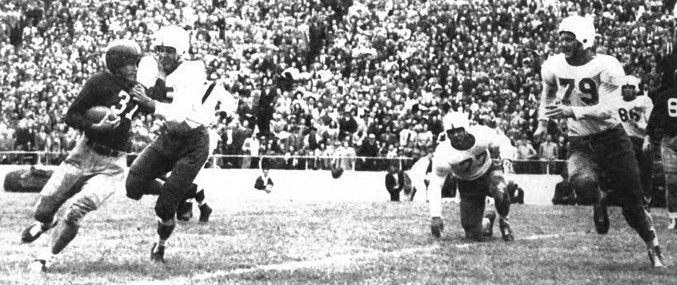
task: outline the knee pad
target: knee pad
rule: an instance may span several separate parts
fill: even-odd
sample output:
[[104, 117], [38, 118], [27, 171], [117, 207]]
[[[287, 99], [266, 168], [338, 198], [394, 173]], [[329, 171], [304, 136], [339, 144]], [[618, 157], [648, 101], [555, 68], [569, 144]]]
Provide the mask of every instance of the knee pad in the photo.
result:
[[585, 174], [580, 174], [574, 176], [570, 178], [570, 182], [572, 183], [572, 186], [578, 189], [585, 190], [593, 189], [597, 187], [599, 182], [597, 178], [593, 175]]
[[574, 188], [584, 193], [588, 193], [597, 188], [599, 184], [598, 178], [596, 176], [587, 174], [579, 174], [570, 178], [571, 183]]

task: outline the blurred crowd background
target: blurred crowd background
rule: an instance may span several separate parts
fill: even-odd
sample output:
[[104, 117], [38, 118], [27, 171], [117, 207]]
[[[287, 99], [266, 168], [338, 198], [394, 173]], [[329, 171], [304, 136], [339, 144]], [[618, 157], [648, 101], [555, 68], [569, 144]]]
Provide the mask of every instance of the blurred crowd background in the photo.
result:
[[[78, 132], [64, 124], [64, 114], [88, 76], [102, 69], [103, 48], [114, 38], [135, 39], [146, 51], [150, 50], [153, 32], [163, 25], [177, 24], [192, 33], [190, 59], [206, 61], [209, 79], [221, 83], [240, 100], [237, 115], [215, 122], [210, 131], [220, 140], [215, 154], [253, 156], [211, 160], [212, 165], [225, 168], [256, 166], [259, 156], [279, 156], [272, 168], [327, 168], [338, 159], [345, 169], [369, 170], [386, 169], [387, 159], [398, 158], [407, 165], [431, 152], [442, 129], [441, 116], [450, 109], [468, 113], [474, 123], [487, 125], [508, 136], [517, 149], [516, 160], [538, 160], [542, 163], [516, 166], [517, 173], [561, 172], [561, 160], [567, 156], [566, 122], [551, 122], [547, 137], [532, 137], [537, 125], [541, 62], [558, 51], [557, 27], [560, 19], [574, 13], [594, 18], [598, 35], [595, 51], [616, 56], [624, 66], [626, 73], [642, 78], [641, 92], [648, 97], [674, 83], [672, 75], [677, 60], [673, 55], [674, 1], [604, 0], [574, 1], [534, 0], [455, 1], [451, 0], [229, 0], [37, 1], [0, 0], [0, 151], [45, 151], [64, 154], [74, 145]], [[139, 152], [157, 135], [159, 122], [151, 116], [138, 115], [133, 122], [133, 139], [128, 151]], [[2, 163], [16, 163], [16, 157], [4, 156]], [[50, 157], [57, 163], [62, 154]]]

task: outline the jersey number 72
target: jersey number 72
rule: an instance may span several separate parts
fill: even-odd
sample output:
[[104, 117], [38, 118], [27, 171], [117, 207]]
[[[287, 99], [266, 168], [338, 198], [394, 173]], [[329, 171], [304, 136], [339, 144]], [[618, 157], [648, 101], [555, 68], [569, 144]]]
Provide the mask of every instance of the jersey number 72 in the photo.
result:
[[[578, 85], [578, 89], [581, 94], [580, 100], [588, 105], [596, 105], [599, 101], [599, 96], [596, 83], [593, 79], [589, 78], [584, 78], [579, 81]], [[565, 95], [564, 96], [562, 102], [567, 105], [570, 105], [570, 97], [574, 90], [575, 86], [575, 79], [559, 78], [559, 85], [566, 87]]]

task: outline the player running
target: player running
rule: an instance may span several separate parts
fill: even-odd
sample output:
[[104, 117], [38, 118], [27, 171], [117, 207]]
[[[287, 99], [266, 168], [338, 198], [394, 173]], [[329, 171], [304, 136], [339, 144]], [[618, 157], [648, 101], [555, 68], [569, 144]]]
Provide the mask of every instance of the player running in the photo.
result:
[[440, 237], [443, 226], [441, 218], [441, 190], [448, 174], [452, 174], [458, 181], [458, 190], [460, 194], [460, 201], [461, 223], [467, 238], [477, 241], [481, 241], [493, 233], [493, 225], [496, 215], [493, 211], [485, 211], [485, 202], [488, 195], [495, 199], [495, 206], [499, 216], [499, 227], [504, 241], [514, 241], [514, 236], [509, 223], [510, 198], [507, 192], [507, 183], [503, 175], [502, 163], [495, 163], [491, 158], [490, 149], [498, 149], [500, 158], [513, 158], [514, 148], [496, 132], [488, 127], [479, 125], [470, 127], [468, 116], [458, 112], [450, 112], [442, 119], [446, 133], [446, 139], [440, 142], [433, 155], [432, 162], [432, 173], [428, 189], [429, 193], [428, 197], [431, 217], [431, 231], [434, 236]]
[[635, 229], [646, 244], [649, 257], [653, 267], [664, 267], [663, 258], [651, 217], [643, 206], [642, 197], [643, 192], [639, 177], [639, 170], [630, 139], [614, 114], [613, 103], [621, 96], [620, 91], [625, 76], [623, 68], [617, 59], [608, 55], [596, 54], [591, 51], [595, 38], [595, 28], [592, 20], [579, 16], [569, 16], [560, 23], [559, 30], [562, 52], [547, 59], [542, 66], [543, 91], [540, 103], [540, 118], [539, 127], [533, 136], [541, 136], [546, 129], [548, 119], [567, 119], [569, 141], [571, 145], [567, 162], [569, 179], [576, 190], [590, 196], [594, 202], [594, 219], [597, 232], [604, 235], [610, 229], [605, 196], [599, 188], [599, 171], [603, 170], [610, 176], [613, 188], [622, 195], [622, 209], [624, 217], [630, 226]]
[[625, 76], [621, 84], [622, 95], [622, 99], [618, 100], [615, 110], [622, 125], [631, 140], [638, 164], [643, 192], [643, 203], [648, 210], [653, 196], [652, 174], [653, 170], [653, 156], [651, 152], [651, 141], [649, 136], [646, 132], [646, 128], [648, 120], [653, 108], [652, 100], [646, 96], [638, 96], [640, 79], [634, 76]]
[[[152, 112], [147, 108], [136, 104], [132, 97], [145, 92], [143, 87], [136, 83], [137, 67], [143, 53], [137, 43], [127, 40], [114, 40], [108, 46], [105, 55], [106, 71], [94, 74], [87, 81], [66, 114], [65, 122], [70, 126], [84, 132], [64, 162], [59, 165], [42, 190], [33, 216], [37, 222], [27, 227], [21, 234], [21, 242], [30, 243], [58, 224], [49, 247], [28, 266], [32, 272], [45, 271], [58, 254], [76, 237], [82, 220], [86, 214], [101, 207], [106, 200], [111, 197], [123, 181], [126, 164], [126, 149], [129, 142], [131, 119], [136, 110]], [[85, 112], [93, 106], [107, 106], [115, 116], [106, 115], [100, 122], [93, 122], [85, 116]], [[61, 219], [55, 219], [56, 213], [68, 199], [72, 200]]]
[[[232, 99], [218, 83], [206, 84], [206, 69], [203, 61], [191, 61], [183, 60], [189, 49], [189, 33], [178, 26], [168, 26], [160, 29], [155, 35], [155, 51], [158, 59], [143, 60], [139, 68], [140, 81], [150, 86], [149, 91], [150, 97], [162, 100], [171, 99], [171, 104], [152, 100], [147, 96], [136, 98], [142, 103], [154, 106], [155, 113], [166, 119], [162, 133], [150, 145], [145, 148], [130, 168], [126, 183], [127, 197], [138, 200], [145, 194], [158, 194], [155, 210], [158, 220], [157, 228], [158, 240], [151, 248], [151, 261], [164, 262], [164, 253], [166, 242], [175, 228], [176, 213], [179, 203], [191, 196], [192, 183], [206, 162], [210, 152], [210, 138], [206, 127], [213, 120], [217, 107]], [[156, 180], [171, 171], [163, 184]]]
[[665, 177], [666, 201], [670, 222], [668, 229], [677, 229], [677, 88], [670, 88], [657, 96], [654, 100], [655, 104], [646, 129], [648, 135], [656, 138], [659, 134], [658, 129], [662, 129], [663, 136], [661, 142], [661, 158]]

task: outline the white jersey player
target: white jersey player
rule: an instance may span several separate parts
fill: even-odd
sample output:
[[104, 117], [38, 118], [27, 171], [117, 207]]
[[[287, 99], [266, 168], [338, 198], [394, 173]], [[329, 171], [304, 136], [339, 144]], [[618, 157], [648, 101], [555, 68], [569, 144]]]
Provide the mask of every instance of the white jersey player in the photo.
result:
[[514, 237], [508, 221], [510, 199], [506, 190], [507, 184], [503, 176], [502, 164], [494, 163], [491, 158], [490, 149], [498, 148], [501, 157], [512, 158], [515, 149], [494, 130], [488, 127], [479, 125], [471, 127], [466, 115], [456, 112], [449, 112], [443, 119], [447, 139], [438, 144], [432, 159], [433, 176], [431, 176], [428, 195], [431, 218], [431, 230], [434, 236], [439, 237], [444, 227], [441, 218], [441, 190], [448, 174], [452, 174], [458, 180], [458, 190], [460, 194], [461, 222], [467, 238], [478, 241], [492, 234], [493, 223], [496, 215], [492, 210], [484, 214], [486, 197], [491, 195], [495, 201], [495, 205], [500, 217], [499, 224], [502, 236], [505, 241], [512, 241]]
[[[207, 127], [214, 117], [217, 106], [226, 102], [221, 102], [220, 95], [224, 95], [219, 84], [205, 84], [206, 78], [205, 64], [200, 61], [185, 61], [183, 57], [187, 54], [189, 47], [189, 33], [178, 26], [166, 26], [157, 31], [154, 40], [156, 59], [146, 57], [139, 69], [139, 80], [149, 88], [148, 94], [156, 100], [172, 99], [171, 103], [160, 102], [146, 98], [136, 98], [152, 106], [156, 113], [165, 119], [165, 128], [155, 141], [145, 148], [130, 168], [126, 184], [128, 198], [138, 200], [145, 194], [158, 194], [155, 210], [158, 220], [157, 228], [158, 240], [151, 249], [151, 261], [164, 262], [164, 254], [165, 244], [175, 228], [175, 222], [178, 205], [193, 194], [193, 181], [210, 155], [210, 141]], [[162, 184], [157, 178], [165, 176], [168, 172], [172, 173]], [[208, 207], [205, 203], [202, 207]]]
[[640, 79], [634, 76], [626, 76], [622, 83], [622, 98], [618, 98], [615, 110], [617, 116], [631, 140], [638, 163], [643, 192], [644, 205], [648, 210], [653, 194], [653, 185], [652, 181], [653, 167], [653, 156], [651, 152], [651, 146], [650, 137], [647, 133], [646, 129], [650, 115], [653, 109], [653, 101], [647, 96], [638, 96]]
[[617, 100], [617, 104], [614, 110], [627, 133], [632, 138], [636, 138], [648, 143], [650, 138], [646, 135], [646, 128], [653, 106], [652, 100], [646, 96], [638, 96], [640, 79], [634, 76], [626, 76], [622, 82], [622, 99]]
[[578, 193], [582, 193], [594, 201], [593, 214], [596, 231], [600, 234], [607, 234], [610, 226], [605, 193], [599, 189], [599, 172], [604, 171], [611, 180], [611, 187], [621, 196], [623, 213], [628, 225], [635, 229], [647, 246], [647, 252], [653, 267], [664, 267], [662, 254], [654, 228], [652, 220], [644, 207], [642, 186], [639, 177], [639, 170], [629, 138], [615, 115], [615, 104], [621, 96], [621, 89], [625, 75], [623, 68], [617, 59], [611, 56], [596, 53], [591, 50], [595, 42], [596, 31], [593, 20], [576, 15], [563, 19], [559, 26], [559, 41], [562, 52], [547, 59], [543, 64], [542, 69], [543, 92], [541, 98], [539, 125], [534, 137], [542, 136], [547, 127], [547, 120], [567, 119], [569, 146], [567, 165], [569, 180]]

